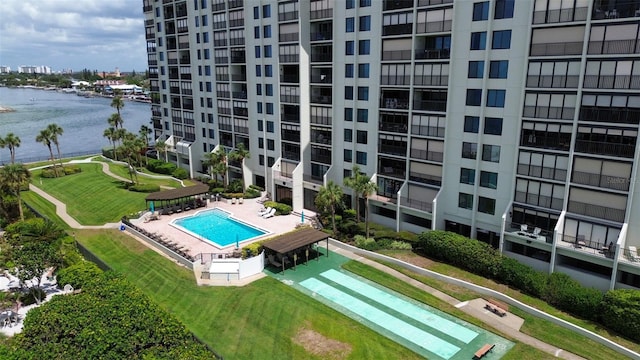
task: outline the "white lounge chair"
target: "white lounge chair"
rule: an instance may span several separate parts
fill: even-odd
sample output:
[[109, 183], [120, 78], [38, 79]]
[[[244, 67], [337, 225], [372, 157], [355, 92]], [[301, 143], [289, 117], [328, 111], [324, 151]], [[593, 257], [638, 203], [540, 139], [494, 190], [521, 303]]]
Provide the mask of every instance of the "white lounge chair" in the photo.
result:
[[243, 199], [241, 196], [238, 200], [238, 204], [243, 204]]
[[528, 225], [524, 224], [523, 224], [521, 225], [520, 226], [520, 231], [525, 233], [528, 232]]
[[541, 228], [537, 227], [535, 227], [533, 233], [534, 236], [538, 236], [541, 232]]
[[261, 216], [266, 219], [274, 216], [276, 212], [276, 209], [272, 208], [271, 210], [263, 215]]
[[271, 211], [273, 209], [270, 207], [266, 207], [268, 208], [263, 209], [258, 212], [258, 216], [262, 216]]
[[236, 198], [234, 198], [236, 197], [232, 198], [231, 204], [236, 204]]

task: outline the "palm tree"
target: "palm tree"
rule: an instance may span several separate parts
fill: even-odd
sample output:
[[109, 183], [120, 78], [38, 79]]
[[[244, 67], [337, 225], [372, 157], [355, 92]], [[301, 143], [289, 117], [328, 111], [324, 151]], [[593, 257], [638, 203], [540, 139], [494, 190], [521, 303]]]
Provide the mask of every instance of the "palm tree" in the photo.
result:
[[113, 152], [114, 160], [118, 161], [117, 160], [116, 143], [116, 130], [114, 127], [110, 127], [106, 129], [105, 129], [102, 136], [106, 137], [113, 146]]
[[145, 140], [145, 142], [148, 149], [149, 146], [149, 136], [152, 132], [152, 129], [145, 125], [141, 125], [139, 132], [140, 137]]
[[[119, 148], [123, 155], [123, 160], [127, 162], [128, 166], [129, 174], [131, 178], [131, 181], [134, 185], [137, 181], [137, 174], [134, 167], [133, 168], [132, 162], [134, 155], [139, 152], [138, 143], [136, 142], [137, 138], [134, 134], [128, 133], [123, 138], [122, 144]], [[133, 179], [135, 175], [135, 180]]]
[[21, 201], [21, 197], [20, 192], [23, 185], [29, 180], [31, 175], [29, 171], [25, 168], [23, 164], [11, 164], [0, 168], [0, 181], [16, 196], [17, 200], [20, 218], [22, 220], [24, 220], [24, 216]]
[[11, 164], [15, 164], [15, 152], [16, 148], [20, 146], [21, 142], [20, 138], [13, 133], [8, 133], [5, 138], [0, 138], [0, 148], [5, 148], [5, 147], [9, 149], [10, 153]]
[[168, 145], [165, 141], [161, 140], [158, 140], [155, 144], [155, 150], [156, 150], [158, 154], [163, 153], [164, 153], [165, 158], [165, 162], [168, 162]]
[[[118, 117], [119, 119], [119, 123], [120, 127], [123, 123], [120, 110], [125, 106], [124, 102], [121, 96], [120, 95], [116, 95], [112, 100], [111, 105], [112, 107], [116, 108]], [[116, 128], [118, 127], [117, 125]]]
[[52, 136], [49, 130], [48, 129], [44, 129], [40, 131], [40, 132], [36, 137], [36, 142], [39, 142], [44, 144], [48, 149], [50, 153], [50, 158], [53, 163], [53, 167], [55, 176], [58, 177], [58, 173], [57, 169], [55, 165], [53, 151], [51, 145], [52, 144], [51, 137]]
[[61, 127], [54, 123], [48, 125], [47, 130], [50, 132], [51, 136], [51, 142], [56, 146], [58, 157], [60, 164], [61, 169], [63, 167], [62, 162], [60, 149], [59, 145], [58, 136], [62, 135], [64, 130]]
[[242, 163], [245, 158], [250, 158], [250, 152], [245, 148], [244, 143], [239, 143], [236, 148], [236, 149], [231, 152], [230, 152], [228, 156], [231, 161], [236, 161], [240, 163], [241, 175], [241, 180], [243, 192], [245, 189], [244, 183], [243, 168]]
[[361, 196], [364, 200], [365, 212], [365, 227], [366, 237], [369, 238], [369, 226], [368, 217], [369, 211], [368, 200], [370, 196], [378, 190], [378, 186], [371, 179], [361, 172], [358, 166], [354, 166], [352, 169], [352, 176], [344, 180], [344, 185], [352, 189], [356, 195], [356, 221], [359, 222], [360, 213], [359, 208], [359, 200]]
[[226, 188], [226, 174], [228, 170], [227, 161], [227, 154], [224, 147], [220, 146], [217, 150], [205, 154], [205, 160], [204, 162], [205, 166], [209, 166], [212, 177], [212, 179], [215, 174], [215, 179], [217, 183], [217, 177], [219, 174], [222, 178], [223, 187], [224, 185]]
[[343, 192], [341, 187], [336, 184], [332, 181], [329, 181], [326, 186], [322, 186], [319, 190], [318, 194], [315, 201], [317, 206], [324, 211], [329, 211], [331, 215], [332, 223], [333, 235], [336, 236], [337, 230], [335, 220], [336, 210], [343, 207]]
[[107, 120], [109, 125], [116, 128], [116, 129], [121, 128], [123, 124], [123, 120], [119, 113], [114, 113]]

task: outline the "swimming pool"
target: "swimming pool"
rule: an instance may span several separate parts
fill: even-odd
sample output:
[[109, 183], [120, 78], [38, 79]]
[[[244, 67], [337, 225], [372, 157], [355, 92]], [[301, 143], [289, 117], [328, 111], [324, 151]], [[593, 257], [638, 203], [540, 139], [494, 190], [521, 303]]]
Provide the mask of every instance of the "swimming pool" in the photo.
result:
[[214, 208], [216, 209], [200, 211], [193, 215], [187, 216], [174, 220], [169, 224], [196, 237], [213, 243], [219, 247], [224, 247], [249, 240], [270, 233], [267, 231], [259, 228], [242, 222], [232, 217], [231, 214], [218, 208]]

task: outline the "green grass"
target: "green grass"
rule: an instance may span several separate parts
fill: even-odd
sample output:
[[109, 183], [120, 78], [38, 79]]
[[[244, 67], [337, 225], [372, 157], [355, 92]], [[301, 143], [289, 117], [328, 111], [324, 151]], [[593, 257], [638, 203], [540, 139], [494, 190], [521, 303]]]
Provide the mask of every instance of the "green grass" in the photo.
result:
[[227, 359], [327, 359], [328, 355], [312, 355], [292, 340], [301, 328], [311, 329], [329, 338], [348, 345], [352, 348], [346, 359], [420, 359], [418, 355], [300, 292], [270, 277], [265, 278], [243, 287], [199, 287], [195, 284], [193, 272], [176, 265], [125, 234], [112, 230], [83, 230], [77, 232], [77, 239], [115, 270], [122, 273], [164, 308], [173, 314], [200, 338]]
[[42, 215], [51, 221], [57, 224], [63, 229], [67, 230], [71, 229], [69, 225], [56, 214], [56, 209], [55, 205], [50, 202], [34, 192], [30, 191], [25, 191], [21, 193], [21, 199], [35, 209]]
[[107, 223], [119, 221], [122, 216], [136, 212], [145, 208], [145, 197], [149, 194], [132, 192], [123, 188], [121, 182], [103, 173], [101, 164], [78, 164], [82, 169], [82, 173], [56, 178], [41, 178], [39, 170], [33, 170], [32, 175], [32, 183], [66, 204], [68, 214], [84, 225], [101, 225]]
[[[181, 183], [169, 177], [163, 178], [154, 178], [138, 174], [138, 182], [146, 184], [155, 184], [159, 186], [165, 186], [174, 188], [178, 188], [182, 187]], [[129, 171], [126, 165], [110, 163], [109, 168], [111, 172], [126, 179], [130, 179]], [[148, 174], [152, 174], [145, 170], [143, 173]], [[184, 186], [189, 186], [186, 182]], [[153, 174], [157, 176], [160, 174]]]
[[[510, 307], [510, 312], [523, 318], [525, 322], [520, 331], [540, 340], [589, 359], [626, 359], [622, 355], [607, 347], [565, 328], [531, 315], [514, 307]], [[430, 265], [426, 268], [433, 271], [467, 281], [499, 291], [522, 302], [596, 333], [635, 351], [640, 351], [640, 345], [618, 336], [607, 331], [597, 324], [571, 316], [558, 310], [539, 299], [521, 293], [506, 286], [446, 264], [434, 261], [429, 261]], [[422, 276], [390, 263], [382, 262], [386, 265], [412, 278], [437, 289], [461, 301], [471, 300], [482, 296], [468, 289], [438, 281], [430, 277]], [[383, 251], [386, 255], [418, 256], [406, 251]]]

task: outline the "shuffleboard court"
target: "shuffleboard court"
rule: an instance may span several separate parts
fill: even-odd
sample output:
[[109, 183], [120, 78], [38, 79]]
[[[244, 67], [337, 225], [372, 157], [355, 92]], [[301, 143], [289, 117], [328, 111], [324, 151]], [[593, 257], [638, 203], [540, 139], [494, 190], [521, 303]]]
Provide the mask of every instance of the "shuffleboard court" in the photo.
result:
[[404, 314], [430, 327], [448, 335], [467, 344], [479, 334], [464, 326], [432, 313], [425, 309], [415, 305], [392, 294], [372, 286], [352, 277], [333, 269], [320, 273], [321, 276], [358, 293], [380, 304], [392, 309], [399, 309]]
[[386, 330], [409, 341], [442, 358], [449, 359], [458, 352], [460, 348], [427, 332], [408, 323], [340, 290], [315, 278], [308, 278], [299, 284], [312, 292], [338, 304], [353, 313], [375, 323]]

